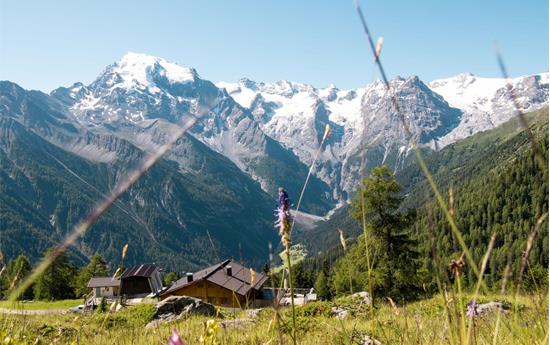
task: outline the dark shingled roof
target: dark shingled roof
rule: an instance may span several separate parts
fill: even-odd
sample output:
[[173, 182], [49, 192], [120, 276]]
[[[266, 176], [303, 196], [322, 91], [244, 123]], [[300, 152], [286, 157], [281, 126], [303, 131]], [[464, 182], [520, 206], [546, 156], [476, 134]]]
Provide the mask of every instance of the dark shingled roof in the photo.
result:
[[87, 286], [88, 288], [105, 287], [119, 287], [120, 285], [120, 280], [118, 279], [114, 279], [111, 277], [92, 277], [88, 283]]
[[[255, 272], [255, 277], [254, 286], [251, 286], [251, 276], [250, 269], [243, 266], [231, 260], [226, 260], [222, 262], [194, 273], [192, 282], [187, 282], [187, 277], [184, 277], [175, 282], [171, 287], [160, 295], [164, 295], [169, 294], [184, 287], [194, 284], [202, 280], [205, 280], [230, 290], [240, 295], [244, 296], [252, 289], [259, 290], [267, 280], [267, 276], [264, 274], [259, 272]], [[230, 265], [232, 268], [232, 272], [231, 276], [227, 275], [225, 268]]]
[[151, 264], [141, 264], [143, 265], [139, 265], [131, 267], [125, 270], [122, 274], [120, 278], [121, 280], [125, 278], [137, 276], [138, 277], [151, 277], [154, 273], [157, 268], [155, 265]]

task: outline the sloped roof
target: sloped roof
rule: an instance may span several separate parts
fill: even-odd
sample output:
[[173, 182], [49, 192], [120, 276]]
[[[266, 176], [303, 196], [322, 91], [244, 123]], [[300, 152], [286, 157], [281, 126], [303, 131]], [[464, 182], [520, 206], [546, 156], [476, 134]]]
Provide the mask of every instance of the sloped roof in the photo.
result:
[[138, 277], [151, 277], [157, 269], [156, 265], [150, 264], [141, 264], [143, 265], [139, 265], [131, 267], [125, 270], [122, 274], [120, 278], [121, 280], [125, 278], [137, 276]]
[[114, 279], [111, 277], [92, 277], [88, 283], [87, 286], [88, 288], [105, 287], [119, 287], [120, 285], [120, 280], [118, 279]]
[[[264, 274], [259, 272], [255, 272], [255, 277], [254, 286], [251, 286], [251, 276], [250, 269], [243, 266], [229, 259], [197, 272], [193, 274], [193, 281], [189, 282], [187, 281], [187, 277], [184, 277], [175, 282], [171, 287], [160, 295], [164, 295], [169, 294], [182, 288], [196, 283], [202, 280], [205, 280], [230, 290], [240, 295], [245, 295], [252, 289], [259, 290], [267, 280], [267, 276]], [[228, 276], [225, 269], [228, 265], [232, 267], [232, 274]]]

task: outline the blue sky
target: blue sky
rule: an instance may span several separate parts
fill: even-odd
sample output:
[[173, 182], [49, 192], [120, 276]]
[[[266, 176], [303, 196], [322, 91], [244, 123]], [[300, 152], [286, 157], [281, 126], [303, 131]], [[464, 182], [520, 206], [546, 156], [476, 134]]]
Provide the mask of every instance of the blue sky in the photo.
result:
[[[341, 88], [357, 87], [372, 81], [376, 77], [370, 52], [352, 1], [285, 1], [102, 1], [46, 1], [0, 0], [0, 78], [16, 82], [25, 88], [47, 91], [79, 81], [89, 83], [109, 64], [117, 60], [127, 51], [141, 52], [163, 57], [184, 66], [195, 67], [202, 77], [214, 81], [234, 81], [245, 76], [258, 81], [270, 81], [282, 79], [304, 82], [323, 87], [332, 83]], [[382, 59], [389, 76], [418, 75], [426, 81], [468, 72], [487, 77], [500, 77], [492, 42], [498, 41], [510, 75], [515, 76], [548, 71], [548, 0], [515, 1], [473, 0], [451, 1], [404, 1], [360, 1], [372, 34], [385, 38]]]

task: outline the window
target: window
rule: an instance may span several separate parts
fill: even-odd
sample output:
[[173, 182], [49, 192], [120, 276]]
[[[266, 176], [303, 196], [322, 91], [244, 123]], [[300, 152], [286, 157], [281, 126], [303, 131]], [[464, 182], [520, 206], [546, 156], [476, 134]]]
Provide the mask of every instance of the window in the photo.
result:
[[101, 297], [101, 291], [100, 287], [96, 287], [95, 289], [95, 293], [96, 297]]
[[227, 305], [228, 303], [229, 305], [229, 299], [227, 297], [223, 297], [222, 299], [221, 297], [221, 304]]

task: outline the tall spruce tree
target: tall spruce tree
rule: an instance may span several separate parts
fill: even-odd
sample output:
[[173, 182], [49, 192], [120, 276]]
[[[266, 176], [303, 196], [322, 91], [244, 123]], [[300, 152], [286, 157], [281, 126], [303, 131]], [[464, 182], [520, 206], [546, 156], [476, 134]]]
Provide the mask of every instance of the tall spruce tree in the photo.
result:
[[[75, 296], [75, 280], [78, 270], [75, 264], [69, 260], [65, 254], [61, 254], [53, 261], [37, 280], [33, 288], [35, 299], [44, 300], [56, 300], [74, 298]], [[46, 252], [46, 256], [54, 249], [50, 249]]]
[[[363, 180], [361, 189], [353, 201], [350, 214], [360, 222], [365, 218], [368, 238], [370, 259], [372, 270], [370, 277], [374, 292], [379, 295], [408, 299], [415, 298], [418, 291], [419, 282], [416, 274], [419, 267], [418, 256], [416, 249], [416, 243], [408, 233], [415, 216], [414, 212], [400, 213], [398, 209], [403, 199], [400, 195], [401, 187], [396, 180], [393, 172], [388, 166], [381, 166], [372, 170], [371, 175]], [[369, 279], [364, 236], [360, 236], [356, 244], [350, 248], [347, 254], [337, 262], [334, 271], [333, 288], [339, 294], [367, 290]]]

